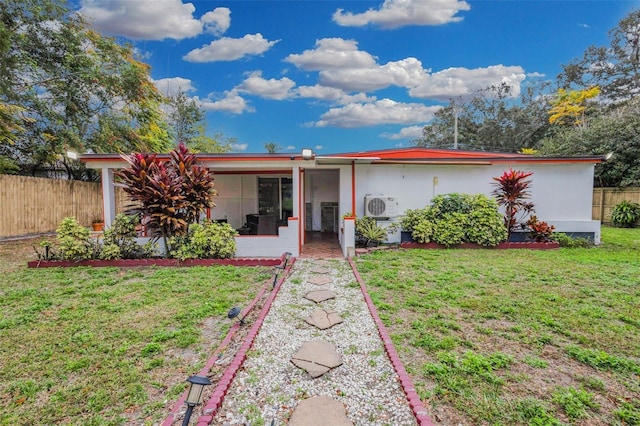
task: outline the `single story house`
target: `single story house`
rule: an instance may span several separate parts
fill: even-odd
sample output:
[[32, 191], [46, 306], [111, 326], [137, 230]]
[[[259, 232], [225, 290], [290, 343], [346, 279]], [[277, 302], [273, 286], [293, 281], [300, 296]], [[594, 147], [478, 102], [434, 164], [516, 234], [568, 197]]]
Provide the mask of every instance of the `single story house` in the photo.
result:
[[[589, 236], [597, 243], [600, 239], [600, 221], [592, 221], [592, 202], [594, 166], [605, 159], [600, 156], [570, 157], [538, 157], [522, 154], [450, 150], [413, 147], [318, 156], [308, 149], [296, 154], [197, 154], [199, 163], [209, 168], [215, 175], [215, 187], [219, 194], [215, 199], [216, 207], [206, 213], [211, 219], [227, 221], [242, 234], [237, 237], [237, 257], [276, 257], [287, 251], [297, 256], [305, 242], [306, 231], [319, 231], [335, 234], [346, 256], [354, 250], [354, 219], [341, 219], [346, 216], [373, 216], [383, 221], [396, 221], [406, 210], [426, 207], [434, 196], [448, 193], [491, 194], [493, 179], [509, 168], [532, 172], [531, 201], [535, 204], [537, 217], [555, 226], [557, 231]], [[118, 154], [85, 154], [79, 158], [90, 168], [101, 169], [105, 225], [109, 226], [115, 216], [114, 171], [126, 165]], [[390, 242], [399, 241], [398, 233], [390, 236]], [[169, 158], [167, 154], [159, 154], [158, 159]]]

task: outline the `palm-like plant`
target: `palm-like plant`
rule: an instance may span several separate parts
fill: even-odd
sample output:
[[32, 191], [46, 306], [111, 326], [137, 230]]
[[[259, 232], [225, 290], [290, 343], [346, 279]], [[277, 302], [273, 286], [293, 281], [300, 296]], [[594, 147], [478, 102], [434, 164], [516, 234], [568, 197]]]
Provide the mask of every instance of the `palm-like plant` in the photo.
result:
[[134, 210], [146, 218], [148, 229], [162, 236], [168, 257], [171, 251], [170, 240], [172, 236], [186, 234], [189, 224], [196, 222], [205, 208], [214, 206], [212, 197], [216, 195], [213, 175], [205, 168], [196, 164], [196, 157], [189, 152], [182, 142], [170, 154], [170, 161], [167, 165], [152, 154], [134, 154], [122, 156], [129, 166], [115, 174], [125, 185], [124, 191], [141, 206]]
[[492, 193], [499, 204], [505, 207], [505, 216], [504, 221], [509, 237], [517, 225], [522, 223], [527, 216], [534, 212], [534, 204], [528, 201], [530, 197], [530, 192], [531, 180], [526, 180], [534, 173], [510, 169], [504, 172], [500, 177], [494, 177], [493, 185], [496, 187]]

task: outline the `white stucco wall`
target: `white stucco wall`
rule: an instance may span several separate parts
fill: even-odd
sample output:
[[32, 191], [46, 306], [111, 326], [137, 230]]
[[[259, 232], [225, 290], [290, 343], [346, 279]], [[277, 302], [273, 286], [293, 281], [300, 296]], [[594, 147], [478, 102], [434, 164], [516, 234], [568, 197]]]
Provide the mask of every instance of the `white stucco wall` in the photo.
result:
[[[364, 216], [364, 198], [366, 194], [392, 196], [397, 197], [400, 215], [406, 210], [426, 207], [434, 196], [453, 192], [474, 194], [481, 193], [491, 196], [493, 177], [499, 176], [510, 167], [508, 163], [496, 165], [453, 165], [449, 166], [433, 165], [356, 165], [356, 216]], [[585, 163], [541, 164], [511, 164], [513, 169], [533, 172], [531, 192], [531, 200], [534, 204], [538, 218], [556, 226], [558, 232], [594, 232], [598, 241], [600, 226], [599, 222], [591, 220], [592, 210], [593, 179], [594, 165]]]

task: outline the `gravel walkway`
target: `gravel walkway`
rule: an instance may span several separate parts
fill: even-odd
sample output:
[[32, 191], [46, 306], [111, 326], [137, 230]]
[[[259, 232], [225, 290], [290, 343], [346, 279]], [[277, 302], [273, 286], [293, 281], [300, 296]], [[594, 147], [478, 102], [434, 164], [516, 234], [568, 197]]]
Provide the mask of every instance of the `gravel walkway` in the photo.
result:
[[[359, 287], [347, 262], [342, 259], [329, 260], [297, 259], [291, 274], [283, 284], [266, 318], [242, 367], [237, 373], [213, 422], [218, 425], [284, 425], [300, 401], [313, 396], [327, 395], [345, 404], [348, 418], [356, 425], [416, 425], [416, 421], [395, 372], [387, 356]], [[344, 364], [313, 380], [308, 373], [294, 366], [289, 360], [305, 341], [324, 340], [335, 344]], [[332, 309], [342, 316], [344, 322], [326, 330], [320, 330], [304, 321], [317, 308]], [[308, 291], [328, 288], [336, 294], [336, 298], [318, 304], [303, 298]], [[324, 285], [314, 285], [307, 280], [320, 275], [330, 277], [331, 283]], [[311, 272], [319, 266], [331, 270], [327, 275]]]

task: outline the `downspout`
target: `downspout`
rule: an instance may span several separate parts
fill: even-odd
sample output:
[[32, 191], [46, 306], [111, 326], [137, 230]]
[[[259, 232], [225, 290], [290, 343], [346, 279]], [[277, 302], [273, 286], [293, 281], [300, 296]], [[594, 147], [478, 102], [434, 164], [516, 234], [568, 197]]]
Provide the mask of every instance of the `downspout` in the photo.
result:
[[304, 209], [304, 169], [299, 167], [298, 175], [298, 200], [299, 204], [298, 213], [299, 211], [298, 218], [299, 238], [298, 236], [299, 253], [303, 252], [302, 251], [302, 247], [305, 241], [304, 241], [306, 221], [306, 212]]
[[351, 167], [352, 171], [352, 177], [351, 181], [352, 185], [351, 192], [352, 190], [352, 206], [351, 213], [355, 218], [356, 213], [355, 208], [356, 210], [356, 200], [355, 191], [356, 187], [355, 180], [355, 161], [352, 161]]

